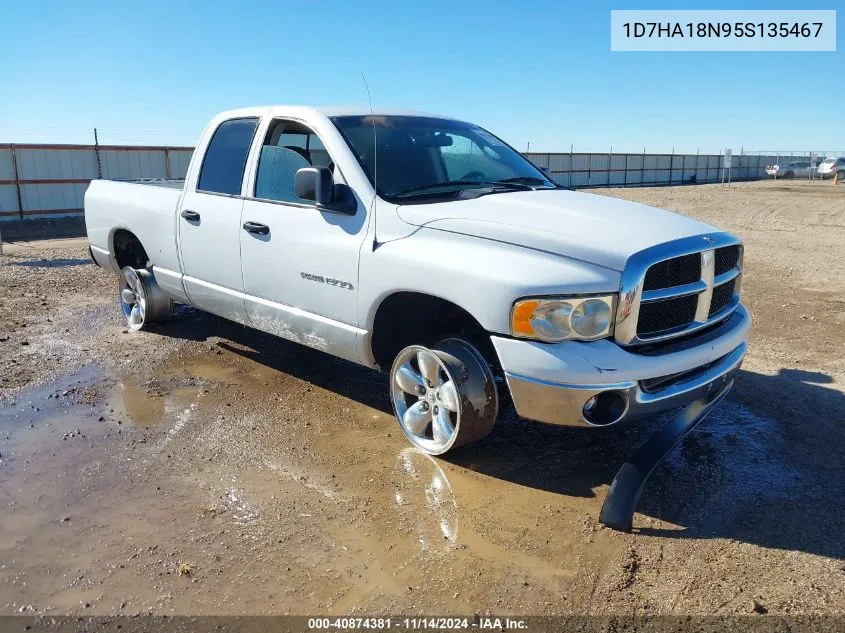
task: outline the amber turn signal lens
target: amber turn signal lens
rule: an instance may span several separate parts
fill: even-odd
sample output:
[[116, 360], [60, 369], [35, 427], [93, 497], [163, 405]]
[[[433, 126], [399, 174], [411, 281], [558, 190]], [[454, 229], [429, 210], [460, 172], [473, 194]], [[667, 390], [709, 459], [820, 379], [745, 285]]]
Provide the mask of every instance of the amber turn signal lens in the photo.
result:
[[530, 320], [540, 303], [538, 300], [529, 300], [517, 303], [513, 310], [512, 325], [513, 333], [529, 336], [534, 334], [534, 329], [531, 324]]

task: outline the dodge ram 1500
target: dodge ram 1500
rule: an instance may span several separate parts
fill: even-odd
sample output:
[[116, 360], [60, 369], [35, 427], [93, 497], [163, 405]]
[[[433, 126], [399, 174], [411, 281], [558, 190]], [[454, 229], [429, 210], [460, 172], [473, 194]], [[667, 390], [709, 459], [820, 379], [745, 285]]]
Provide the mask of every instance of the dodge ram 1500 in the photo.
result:
[[184, 183], [92, 182], [85, 195], [85, 219], [93, 260], [119, 274], [119, 302], [131, 330], [168, 320], [176, 301], [370, 367], [389, 370], [389, 392], [400, 427], [414, 446], [437, 455], [486, 436], [507, 399], [523, 418], [560, 425], [603, 426], [686, 405], [727, 384], [745, 356], [750, 318], [739, 297], [744, 252], [740, 240], [707, 224], [657, 208], [563, 188], [500, 139], [479, 126], [445, 117], [399, 112], [278, 106], [224, 112], [209, 122], [193, 154]]

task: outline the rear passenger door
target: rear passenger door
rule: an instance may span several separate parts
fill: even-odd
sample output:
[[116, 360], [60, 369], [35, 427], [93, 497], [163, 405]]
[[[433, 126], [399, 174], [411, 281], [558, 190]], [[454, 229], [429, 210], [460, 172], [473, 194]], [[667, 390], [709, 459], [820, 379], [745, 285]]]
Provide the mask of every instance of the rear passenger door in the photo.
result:
[[176, 219], [186, 292], [194, 306], [244, 324], [247, 320], [242, 293], [244, 289], [240, 254], [241, 212], [243, 204], [242, 187], [247, 159], [259, 119], [254, 117], [232, 119], [221, 122], [212, 135], [204, 152], [199, 174], [194, 170], [191, 181], [186, 182], [181, 208]]
[[[294, 190], [294, 180], [297, 169], [313, 166], [325, 166], [333, 170], [335, 183], [345, 183], [343, 175], [332, 160], [331, 150], [311, 128], [301, 121], [278, 118], [269, 122], [257, 155], [256, 167], [252, 168], [242, 213], [241, 254], [247, 312], [252, 326], [357, 362], [357, 281], [359, 252], [364, 238], [366, 211], [360, 201], [355, 214], [343, 214], [317, 208], [314, 202], [297, 197]], [[256, 226], [262, 227], [258, 233], [247, 229]]]

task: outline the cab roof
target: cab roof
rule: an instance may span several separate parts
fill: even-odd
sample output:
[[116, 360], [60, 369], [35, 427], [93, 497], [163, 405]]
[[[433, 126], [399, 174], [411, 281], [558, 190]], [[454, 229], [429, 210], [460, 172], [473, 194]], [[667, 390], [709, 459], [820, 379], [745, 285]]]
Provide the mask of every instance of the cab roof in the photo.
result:
[[454, 120], [458, 120], [453, 117], [432, 113], [411, 110], [380, 108], [375, 108], [371, 110], [369, 106], [321, 106], [299, 105], [269, 105], [235, 109], [222, 112], [215, 119], [224, 119], [248, 116], [294, 116], [321, 115], [326, 117], [347, 116], [367, 116], [372, 114], [378, 116], [418, 116]]

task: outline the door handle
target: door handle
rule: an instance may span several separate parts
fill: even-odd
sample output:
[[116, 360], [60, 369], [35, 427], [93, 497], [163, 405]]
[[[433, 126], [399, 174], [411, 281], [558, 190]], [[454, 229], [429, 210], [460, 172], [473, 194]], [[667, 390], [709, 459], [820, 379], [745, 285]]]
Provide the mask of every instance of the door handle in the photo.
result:
[[269, 226], [257, 222], [247, 221], [242, 225], [243, 229], [250, 233], [254, 234], [263, 235], [268, 235], [270, 231]]
[[194, 211], [185, 209], [181, 213], [181, 217], [189, 221], [200, 221], [200, 214]]

